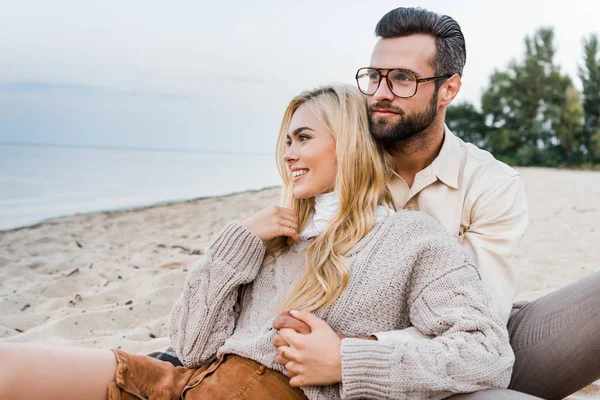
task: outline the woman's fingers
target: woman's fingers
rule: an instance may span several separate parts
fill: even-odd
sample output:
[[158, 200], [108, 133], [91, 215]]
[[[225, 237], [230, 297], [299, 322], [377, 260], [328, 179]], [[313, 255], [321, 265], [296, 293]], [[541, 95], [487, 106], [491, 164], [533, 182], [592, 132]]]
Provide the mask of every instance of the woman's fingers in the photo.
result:
[[273, 337], [272, 341], [273, 345], [278, 349], [280, 347], [289, 345], [277, 334]]
[[288, 237], [295, 243], [298, 244], [300, 240], [300, 238], [298, 233], [295, 229], [291, 236]]
[[283, 366], [291, 361], [291, 360], [286, 357], [285, 354], [285, 349], [289, 349], [289, 347], [287, 346], [282, 346], [278, 348], [277, 349], [277, 355], [276, 357], [277, 363]]
[[290, 360], [286, 358], [282, 357], [284, 356], [277, 355], [276, 358], [276, 362], [281, 365], [283, 366], [289, 362], [290, 362]]
[[291, 228], [295, 230], [299, 229], [297, 224], [294, 220], [283, 218], [282, 218], [277, 222], [282, 226], [283, 226]]
[[[287, 236], [293, 238], [294, 241], [297, 241], [297, 229], [298, 231], [297, 219], [294, 211], [286, 208], [275, 206], [271, 206], [259, 212], [243, 221], [244, 225], [264, 241], [267, 241], [279, 236]], [[282, 233], [282, 228], [292, 229], [294, 232], [287, 231]]]
[[297, 363], [293, 361], [291, 361], [285, 364], [285, 369], [288, 373], [292, 373], [291, 374], [285, 374], [290, 378], [294, 376], [298, 375], [302, 373], [303, 369], [302, 365]]
[[293, 242], [298, 243], [299, 241], [299, 237], [298, 233], [295, 229], [287, 227], [281, 226], [280, 229], [280, 235], [278, 236], [286, 236], [290, 238]]
[[272, 210], [276, 219], [275, 224], [279, 226], [278, 232], [279, 236], [286, 236], [290, 238], [292, 242], [299, 243], [297, 218], [295, 213], [293, 210], [282, 207], [277, 207]]
[[282, 216], [286, 216], [286, 217], [295, 221], [296, 219], [296, 214], [294, 210], [282, 207], [279, 207], [279, 211]]

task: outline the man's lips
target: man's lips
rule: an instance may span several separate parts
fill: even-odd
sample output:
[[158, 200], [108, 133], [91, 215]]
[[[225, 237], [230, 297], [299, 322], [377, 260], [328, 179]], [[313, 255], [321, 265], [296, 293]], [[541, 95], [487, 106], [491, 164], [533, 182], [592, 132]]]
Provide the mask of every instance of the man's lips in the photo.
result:
[[403, 114], [402, 110], [387, 104], [379, 105], [381, 104], [372, 104], [369, 109], [371, 116], [374, 116], [384, 118], [394, 117], [394, 116]]
[[398, 115], [399, 115], [399, 113], [390, 109], [380, 108], [373, 108], [371, 111], [373, 116], [388, 117], [392, 117]]

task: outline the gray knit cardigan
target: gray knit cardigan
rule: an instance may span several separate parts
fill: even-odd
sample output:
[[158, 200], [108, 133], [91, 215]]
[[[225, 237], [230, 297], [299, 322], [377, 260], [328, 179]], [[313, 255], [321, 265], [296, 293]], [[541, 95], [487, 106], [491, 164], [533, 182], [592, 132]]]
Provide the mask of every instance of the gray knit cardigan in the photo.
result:
[[[302, 388], [309, 399], [409, 399], [439, 399], [455, 394], [508, 385], [514, 360], [506, 328], [499, 317], [492, 312], [479, 275], [458, 244], [436, 221], [425, 213], [401, 210], [378, 224], [345, 256], [351, 278], [340, 298], [331, 306], [314, 313], [327, 322], [333, 330], [349, 337], [365, 336], [377, 332], [415, 327], [421, 332], [436, 338], [386, 344], [376, 341], [348, 338], [341, 341], [342, 383], [334, 385]], [[271, 342], [275, 332], [271, 326], [281, 301], [304, 267], [306, 249], [312, 242], [305, 240], [270, 262], [266, 262], [264, 242], [240, 223], [234, 220], [212, 239], [203, 258], [188, 272], [183, 291], [169, 316], [169, 327], [172, 344], [186, 367], [198, 367], [225, 353], [235, 354], [255, 360], [272, 369], [284, 371], [276, 362], [276, 351]]]

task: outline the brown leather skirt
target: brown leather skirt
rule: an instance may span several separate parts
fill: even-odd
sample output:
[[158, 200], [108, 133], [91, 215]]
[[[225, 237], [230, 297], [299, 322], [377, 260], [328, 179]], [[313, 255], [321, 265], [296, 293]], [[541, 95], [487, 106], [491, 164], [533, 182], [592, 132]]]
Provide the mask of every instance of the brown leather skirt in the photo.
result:
[[224, 355], [212, 364], [193, 369], [182, 367], [176, 367], [171, 364], [147, 356], [129, 354], [119, 350], [113, 350], [117, 361], [117, 366], [115, 378], [116, 382], [110, 384], [108, 388], [108, 400], [130, 400], [134, 399], [157, 400], [238, 399], [266, 399], [303, 400], [307, 399], [301, 389], [290, 387], [288, 378], [282, 373], [268, 368], [255, 361], [236, 355]]

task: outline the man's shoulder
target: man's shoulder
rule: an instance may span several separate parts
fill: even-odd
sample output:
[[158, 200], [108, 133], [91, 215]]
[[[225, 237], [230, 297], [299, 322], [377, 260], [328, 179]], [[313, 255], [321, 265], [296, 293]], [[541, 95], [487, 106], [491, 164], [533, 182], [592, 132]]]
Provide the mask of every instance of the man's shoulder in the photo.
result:
[[520, 176], [517, 171], [503, 162], [498, 160], [489, 152], [479, 148], [473, 144], [464, 142], [460, 138], [456, 138], [459, 144], [461, 151], [461, 183], [470, 185], [476, 182], [480, 188], [486, 187], [488, 188], [500, 186]]
[[517, 171], [503, 162], [498, 160], [488, 151], [481, 149], [473, 144], [462, 141], [459, 137], [458, 139], [461, 146], [463, 158], [463, 165], [473, 171], [485, 170], [487, 173], [509, 178], [520, 175]]

